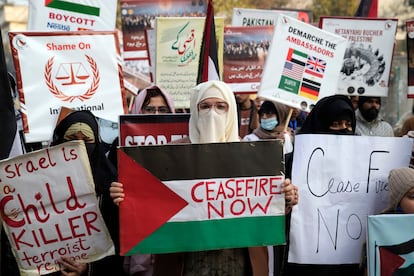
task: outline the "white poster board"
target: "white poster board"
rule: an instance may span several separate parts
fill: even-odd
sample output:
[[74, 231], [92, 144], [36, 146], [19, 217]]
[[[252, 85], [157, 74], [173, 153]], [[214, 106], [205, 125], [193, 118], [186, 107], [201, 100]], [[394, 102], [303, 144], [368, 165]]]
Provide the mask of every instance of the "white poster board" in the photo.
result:
[[360, 262], [362, 246], [366, 239], [367, 216], [381, 212], [388, 204], [388, 174], [391, 169], [401, 167], [407, 167], [410, 159], [413, 140], [409, 138], [389, 137], [327, 135], [315, 135], [305, 134], [296, 136], [292, 172], [292, 182], [299, 187], [300, 201], [293, 209], [291, 218], [289, 262], [303, 264], [354, 264]]
[[336, 90], [340, 69], [342, 65], [341, 58], [344, 54], [346, 47], [346, 39], [334, 34], [325, 31], [291, 17], [284, 15], [280, 15], [277, 19], [269, 52], [266, 61], [258, 94], [258, 96], [277, 101], [295, 108], [302, 108], [301, 105], [306, 106], [304, 109], [309, 111], [310, 106], [314, 104], [321, 98], [334, 94]]
[[92, 0], [51, 0], [47, 1], [29, 0], [28, 30], [33, 31], [77, 31], [84, 30], [107, 31], [115, 30], [117, 7], [117, 0], [96, 1]]
[[299, 11], [277, 10], [250, 9], [246, 8], [233, 8], [232, 22], [231, 26], [244, 26], [248, 27], [257, 26], [264, 26], [275, 25], [277, 21], [278, 14], [284, 14], [297, 19], [299, 14]]
[[82, 31], [84, 32], [13, 32], [9, 33], [11, 47], [16, 71], [17, 83], [23, 116], [24, 131], [27, 142], [48, 141], [52, 134], [60, 107], [64, 106], [78, 110], [89, 110], [96, 116], [114, 122], [118, 121], [118, 115], [127, 113], [122, 73], [122, 68], [118, 36], [115, 31], [101, 32], [96, 31], [92, 32]]
[[22, 275], [41, 275], [60, 270], [59, 265], [55, 262], [63, 256], [69, 256], [81, 262], [86, 263], [98, 260], [106, 256], [114, 254], [114, 246], [100, 212], [94, 186], [93, 179], [85, 146], [82, 141], [66, 143], [43, 150], [34, 152], [0, 162], [0, 188], [2, 192], [0, 196], [2, 220], [3, 226], [9, 239], [12, 250]]
[[342, 66], [338, 84], [337, 94], [352, 95], [373, 96], [388, 97], [388, 90], [392, 59], [398, 20], [396, 19], [374, 18], [354, 18], [332, 17], [320, 17], [320, 29], [342, 36], [348, 40], [347, 48], [342, 62]]

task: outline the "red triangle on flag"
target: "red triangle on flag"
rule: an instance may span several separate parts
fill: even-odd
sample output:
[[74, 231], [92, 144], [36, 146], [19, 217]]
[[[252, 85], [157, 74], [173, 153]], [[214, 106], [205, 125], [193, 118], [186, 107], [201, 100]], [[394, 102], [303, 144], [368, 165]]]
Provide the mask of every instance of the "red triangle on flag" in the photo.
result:
[[382, 247], [379, 247], [380, 258], [380, 262], [381, 276], [392, 276], [393, 274], [405, 261], [402, 257], [396, 254], [395, 254], [388, 250]]
[[123, 183], [125, 198], [120, 205], [120, 254], [124, 255], [148, 236], [164, 224], [173, 216], [189, 204], [189, 203], [175, 193], [166, 186], [157, 178], [135, 161], [122, 150], [118, 150], [119, 174], [118, 181]]

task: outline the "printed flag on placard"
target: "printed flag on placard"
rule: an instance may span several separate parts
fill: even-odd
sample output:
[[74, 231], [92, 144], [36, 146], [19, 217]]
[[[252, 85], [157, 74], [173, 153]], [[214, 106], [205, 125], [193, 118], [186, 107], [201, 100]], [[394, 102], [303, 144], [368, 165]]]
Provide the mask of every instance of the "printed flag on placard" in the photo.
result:
[[[283, 152], [281, 141], [260, 141], [252, 143], [177, 144], [130, 147], [123, 147], [118, 150], [119, 174], [119, 181], [124, 184], [125, 199], [120, 206], [120, 237], [121, 255], [132, 255], [142, 253], [158, 253], [181, 252], [282, 244], [285, 244], [285, 232], [284, 197], [280, 190], [284, 179]], [[267, 158], [263, 159], [265, 153]]]
[[210, 80], [219, 80], [220, 78], [219, 73], [217, 44], [214, 15], [214, 10], [212, 0], [209, 0], [208, 3], [207, 12], [204, 26], [203, 41], [201, 45], [199, 64], [198, 74], [197, 79], [197, 84]]
[[318, 99], [321, 84], [316, 80], [324, 78], [323, 77], [326, 65], [326, 61], [323, 60], [291, 48], [288, 51], [285, 64], [283, 69], [281, 78], [278, 87], [283, 90], [299, 95], [302, 97], [311, 99], [315, 101]]

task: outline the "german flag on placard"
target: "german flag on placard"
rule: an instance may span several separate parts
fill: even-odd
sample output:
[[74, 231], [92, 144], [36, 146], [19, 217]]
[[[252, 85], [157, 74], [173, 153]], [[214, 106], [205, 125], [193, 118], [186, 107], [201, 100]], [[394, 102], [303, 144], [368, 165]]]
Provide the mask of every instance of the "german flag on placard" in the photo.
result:
[[247, 142], [203, 144], [173, 144], [153, 146], [126, 147], [118, 149], [119, 179], [124, 185], [125, 198], [120, 207], [120, 238], [122, 255], [131, 255], [143, 253], [156, 253], [183, 252], [281, 244], [285, 243], [285, 228], [284, 197], [280, 190], [283, 182], [283, 144], [279, 141]]
[[310, 79], [311, 78], [307, 78], [305, 74], [303, 78], [301, 84], [300, 91], [299, 95], [303, 97], [308, 98], [313, 100], [317, 100], [318, 98], [319, 93], [321, 84], [320, 83]]

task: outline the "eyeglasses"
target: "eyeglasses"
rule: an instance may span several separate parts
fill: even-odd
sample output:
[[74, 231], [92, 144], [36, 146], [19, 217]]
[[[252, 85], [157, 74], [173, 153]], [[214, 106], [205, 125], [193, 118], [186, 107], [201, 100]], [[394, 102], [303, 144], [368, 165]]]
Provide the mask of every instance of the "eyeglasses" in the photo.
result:
[[157, 114], [156, 113], [158, 112], [160, 114], [170, 113], [170, 111], [169, 107], [165, 106], [156, 107], [152, 106], [146, 106], [142, 108], [143, 113]]
[[213, 106], [214, 108], [218, 114], [222, 114], [227, 112], [229, 107], [227, 103], [223, 102], [218, 102], [214, 104], [212, 104], [205, 102], [201, 102], [203, 103], [199, 103], [198, 106], [199, 111], [210, 111]]

